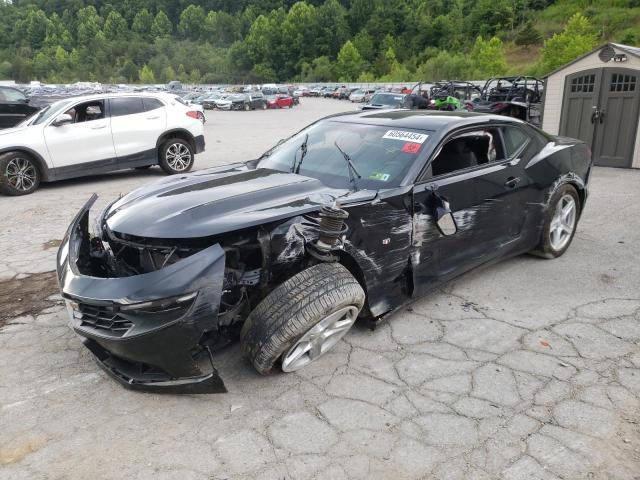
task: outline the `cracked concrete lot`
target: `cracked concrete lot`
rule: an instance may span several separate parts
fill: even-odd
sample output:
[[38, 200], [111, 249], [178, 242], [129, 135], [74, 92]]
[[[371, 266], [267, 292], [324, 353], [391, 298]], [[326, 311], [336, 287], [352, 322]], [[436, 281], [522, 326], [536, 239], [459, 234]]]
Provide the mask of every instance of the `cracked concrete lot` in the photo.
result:
[[[550, 261], [524, 255], [469, 274], [398, 312], [374, 332], [358, 326], [321, 362], [294, 374], [259, 377], [243, 359], [236, 345], [217, 355], [217, 364], [230, 393], [221, 395], [181, 396], [132, 393], [105, 376], [69, 329], [64, 308], [41, 279], [54, 268], [56, 245], [76, 211], [94, 190], [101, 195], [98, 207], [120, 193], [162, 176], [159, 172], [129, 172], [46, 185], [29, 197], [1, 198], [0, 237], [0, 301], [6, 325], [0, 328], [0, 479], [9, 479], [449, 479], [640, 479], [640, 171], [596, 168], [593, 174], [589, 201], [572, 246], [562, 258]], [[301, 107], [283, 111], [210, 113], [206, 130], [208, 151], [196, 159], [196, 168], [251, 158], [305, 124], [330, 112], [352, 108], [345, 102], [305, 99]], [[12, 296], [25, 292], [22, 302], [1, 295], [11, 287]]]

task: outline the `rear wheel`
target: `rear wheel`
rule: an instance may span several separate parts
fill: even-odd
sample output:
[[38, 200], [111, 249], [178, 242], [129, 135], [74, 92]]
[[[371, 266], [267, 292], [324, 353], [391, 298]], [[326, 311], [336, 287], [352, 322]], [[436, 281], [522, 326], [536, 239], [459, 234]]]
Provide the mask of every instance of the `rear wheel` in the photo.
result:
[[30, 194], [38, 188], [41, 178], [40, 172], [34, 160], [29, 156], [20, 152], [10, 152], [0, 155], [0, 192], [6, 195], [17, 196]]
[[575, 188], [571, 185], [562, 185], [551, 197], [543, 226], [542, 236], [539, 245], [532, 253], [545, 258], [556, 258], [565, 253], [571, 243], [575, 233], [580, 212], [580, 203], [578, 194]]
[[275, 289], [259, 303], [246, 320], [241, 332], [241, 342], [243, 350], [258, 372], [262, 374], [270, 374], [274, 366], [279, 365], [285, 373], [295, 371], [318, 359], [338, 343], [353, 325], [365, 302], [365, 293], [358, 282], [345, 267], [336, 263], [322, 263], [309, 268], [297, 274]]
[[160, 155], [159, 162], [162, 169], [168, 174], [177, 174], [187, 172], [192, 168], [194, 161], [194, 155], [193, 150], [190, 144], [184, 140], [179, 138], [170, 138], [162, 146], [160, 150]]

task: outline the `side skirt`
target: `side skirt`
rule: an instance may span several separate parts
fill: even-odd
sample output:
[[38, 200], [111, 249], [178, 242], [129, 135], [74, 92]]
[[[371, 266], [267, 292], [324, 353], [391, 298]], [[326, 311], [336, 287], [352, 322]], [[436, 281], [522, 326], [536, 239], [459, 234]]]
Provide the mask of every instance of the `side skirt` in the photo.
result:
[[157, 152], [156, 148], [121, 157], [117, 157], [113, 158], [49, 169], [48, 181], [54, 181], [100, 174], [143, 166], [158, 164]]

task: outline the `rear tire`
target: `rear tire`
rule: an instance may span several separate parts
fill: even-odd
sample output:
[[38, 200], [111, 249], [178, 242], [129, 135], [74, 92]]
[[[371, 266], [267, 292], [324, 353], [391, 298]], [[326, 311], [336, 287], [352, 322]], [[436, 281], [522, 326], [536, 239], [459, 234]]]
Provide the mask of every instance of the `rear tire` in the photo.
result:
[[162, 169], [168, 174], [176, 174], [185, 173], [192, 169], [194, 161], [194, 155], [192, 147], [188, 142], [180, 138], [170, 138], [161, 146], [159, 154], [159, 163]]
[[[250, 314], [244, 324], [241, 333], [241, 344], [244, 352], [259, 373], [265, 375], [271, 373], [274, 366], [278, 364], [286, 371], [294, 371], [313, 361], [334, 346], [350, 328], [364, 304], [366, 294], [358, 282], [345, 267], [336, 263], [323, 263], [311, 267], [297, 274], [276, 288], [260, 302]], [[296, 364], [296, 355], [304, 349], [308, 343], [309, 348], [301, 354]], [[282, 363], [284, 358], [286, 368]]]
[[580, 200], [576, 190], [572, 185], [566, 184], [556, 190], [549, 201], [549, 206], [545, 215], [540, 243], [531, 253], [540, 257], [550, 259], [557, 258], [564, 254], [571, 244], [577, 228], [578, 220], [580, 216]]
[[20, 152], [9, 152], [0, 155], [0, 193], [11, 196], [20, 196], [33, 193], [38, 187], [41, 180], [41, 174], [37, 164], [30, 155]]

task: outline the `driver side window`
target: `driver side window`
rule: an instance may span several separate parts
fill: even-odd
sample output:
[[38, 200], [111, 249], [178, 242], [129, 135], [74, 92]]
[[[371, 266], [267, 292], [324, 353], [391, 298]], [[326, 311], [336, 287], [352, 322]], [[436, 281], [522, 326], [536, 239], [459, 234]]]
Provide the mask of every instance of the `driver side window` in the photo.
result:
[[100, 100], [91, 101], [79, 104], [68, 110], [65, 113], [70, 115], [73, 119], [73, 123], [89, 122], [105, 118], [104, 109], [104, 101]]
[[498, 128], [486, 128], [462, 132], [456, 135], [447, 141], [432, 162], [429, 168], [432, 177], [439, 176], [506, 159]]

